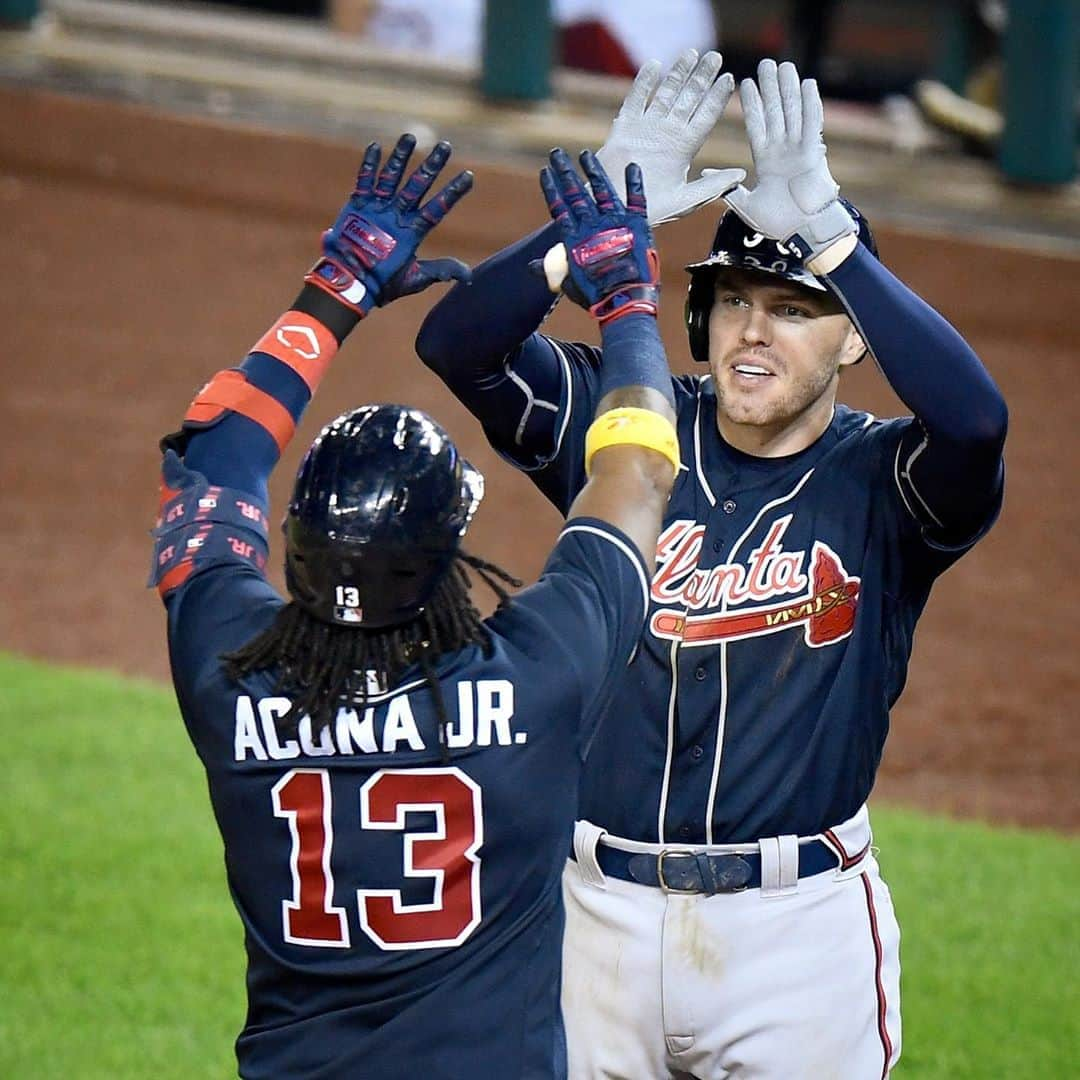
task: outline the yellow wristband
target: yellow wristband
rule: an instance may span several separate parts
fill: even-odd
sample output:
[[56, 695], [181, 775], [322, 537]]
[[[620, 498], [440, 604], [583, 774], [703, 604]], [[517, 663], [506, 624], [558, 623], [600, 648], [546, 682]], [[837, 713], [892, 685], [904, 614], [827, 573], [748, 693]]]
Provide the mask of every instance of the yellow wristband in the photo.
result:
[[591, 475], [591, 461], [596, 452], [608, 446], [623, 444], [639, 445], [662, 453], [672, 464], [676, 477], [680, 467], [680, 458], [676, 430], [669, 420], [652, 410], [634, 407], [620, 407], [605, 412], [594, 420], [586, 433], [585, 450], [585, 470], [587, 475]]

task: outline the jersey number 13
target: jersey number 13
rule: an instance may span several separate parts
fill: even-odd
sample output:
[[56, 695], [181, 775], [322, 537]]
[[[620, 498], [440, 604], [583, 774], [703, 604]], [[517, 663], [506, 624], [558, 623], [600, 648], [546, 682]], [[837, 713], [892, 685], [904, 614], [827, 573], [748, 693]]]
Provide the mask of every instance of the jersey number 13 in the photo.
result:
[[[476, 852], [483, 842], [481, 787], [455, 767], [377, 771], [360, 788], [360, 828], [404, 831], [409, 810], [435, 814], [434, 831], [405, 834], [403, 877], [431, 879], [433, 886], [432, 903], [405, 904], [398, 889], [357, 889], [359, 923], [365, 934], [383, 950], [400, 950], [461, 945], [481, 921], [479, 862]], [[292, 769], [276, 783], [272, 791], [274, 815], [288, 820], [292, 841], [290, 861], [293, 884], [293, 898], [282, 902], [283, 930], [286, 942], [308, 946], [344, 948], [351, 944], [346, 908], [333, 905], [334, 883], [331, 862], [333, 844], [332, 797], [329, 773], [324, 769]]]

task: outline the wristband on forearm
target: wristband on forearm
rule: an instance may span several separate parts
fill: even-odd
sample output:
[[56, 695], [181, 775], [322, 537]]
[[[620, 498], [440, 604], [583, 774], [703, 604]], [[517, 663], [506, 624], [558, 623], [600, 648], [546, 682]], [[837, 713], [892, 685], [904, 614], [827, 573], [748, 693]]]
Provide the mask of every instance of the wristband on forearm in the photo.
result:
[[366, 283], [341, 263], [324, 256], [319, 259], [305, 276], [305, 282], [323, 291], [341, 305], [353, 312], [357, 318], [364, 318], [375, 305], [375, 297]]
[[603, 326], [612, 321], [634, 313], [644, 313], [655, 317], [658, 313], [659, 291], [659, 284], [637, 283], [624, 286], [620, 288], [589, 308], [590, 312], [599, 322]]
[[669, 420], [653, 410], [633, 407], [621, 407], [607, 411], [595, 419], [586, 433], [585, 452], [585, 475], [591, 475], [591, 465], [594, 455], [600, 450], [612, 445], [636, 445], [659, 452], [669, 460], [677, 477], [681, 465], [676, 429]]
[[332, 334], [339, 346], [357, 325], [361, 317], [354, 309], [341, 303], [336, 295], [321, 288], [305, 279], [305, 284], [292, 305], [292, 310], [301, 312], [320, 323]]

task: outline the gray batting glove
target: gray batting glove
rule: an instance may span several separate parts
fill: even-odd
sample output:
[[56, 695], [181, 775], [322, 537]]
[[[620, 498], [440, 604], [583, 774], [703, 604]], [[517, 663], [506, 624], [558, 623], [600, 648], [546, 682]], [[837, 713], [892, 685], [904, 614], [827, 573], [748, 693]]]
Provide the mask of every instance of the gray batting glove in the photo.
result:
[[746, 128], [756, 174], [756, 184], [751, 190], [741, 185], [725, 197], [729, 205], [749, 227], [766, 236], [786, 243], [805, 263], [843, 237], [857, 233], [857, 226], [837, 198], [839, 187], [829, 171], [823, 137], [823, 108], [815, 79], [800, 80], [795, 65], [766, 59], [759, 64], [757, 83], [747, 78], [739, 87]]
[[699, 59], [696, 50], [689, 49], [680, 56], [661, 83], [661, 64], [653, 59], [642, 66], [597, 156], [624, 201], [625, 166], [634, 161], [642, 170], [648, 203], [648, 219], [650, 226], [674, 220], [718, 198], [745, 179], [745, 169], [703, 170], [702, 176], [688, 184], [687, 179], [691, 163], [722, 114], [735, 87], [731, 74], [719, 75], [722, 62], [720, 54], [710, 50]]

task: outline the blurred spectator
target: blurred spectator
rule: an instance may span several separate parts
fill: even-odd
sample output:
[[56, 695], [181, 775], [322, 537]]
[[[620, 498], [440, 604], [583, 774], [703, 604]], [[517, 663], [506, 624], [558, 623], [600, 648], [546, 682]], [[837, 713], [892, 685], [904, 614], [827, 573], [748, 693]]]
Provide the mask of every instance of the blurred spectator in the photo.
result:
[[482, 24], [484, 0], [375, 0], [364, 32], [374, 42], [386, 50], [429, 54], [448, 61], [479, 66], [483, 39]]
[[[632, 76], [645, 60], [656, 57], [667, 67], [688, 45], [703, 51], [716, 44], [716, 28], [709, 0], [667, 0], [662, 5], [653, 0], [552, 0], [552, 13], [558, 27], [560, 60], [567, 66], [610, 74]], [[365, 33], [385, 48], [433, 54], [446, 59], [479, 67], [482, 45], [484, 0], [376, 0], [366, 21]]]
[[650, 0], [553, 0], [553, 9], [559, 29], [562, 62], [565, 66], [632, 77], [644, 61], [655, 58], [661, 61], [665, 69], [689, 46], [703, 52], [716, 46], [717, 32], [711, 4], [706, 0], [668, 0], [663, 4]]

